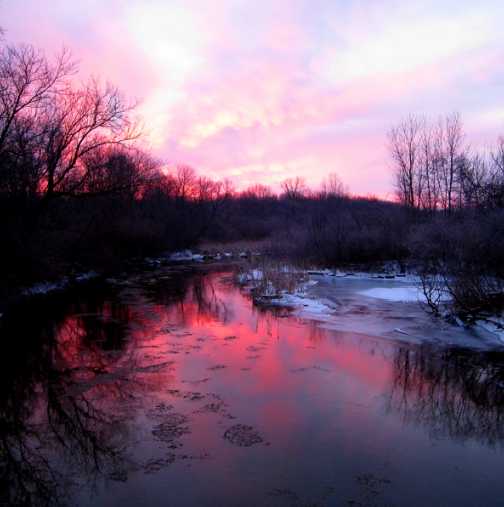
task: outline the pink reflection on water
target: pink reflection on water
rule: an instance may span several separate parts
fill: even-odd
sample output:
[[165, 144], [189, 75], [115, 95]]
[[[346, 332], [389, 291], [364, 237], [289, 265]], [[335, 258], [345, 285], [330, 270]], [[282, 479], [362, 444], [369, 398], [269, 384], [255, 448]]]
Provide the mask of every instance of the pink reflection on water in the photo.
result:
[[[149, 502], [156, 504], [188, 495], [187, 505], [201, 503], [201, 495], [208, 495], [215, 504], [231, 503], [237, 498], [249, 498], [254, 505], [261, 504], [269, 491], [283, 491], [283, 487], [315, 489], [338, 474], [343, 496], [355, 486], [355, 477], [369, 470], [383, 470], [385, 462], [393, 461], [398, 469], [406, 471], [406, 488], [413, 489], [418, 472], [426, 474], [433, 480], [442, 480], [441, 470], [450, 454], [430, 445], [430, 430], [453, 437], [444, 441], [452, 453], [460, 452], [456, 439], [473, 439], [484, 442], [501, 438], [499, 400], [490, 382], [479, 399], [471, 386], [471, 378], [486, 378], [474, 374], [480, 366], [472, 361], [460, 369], [457, 356], [441, 360], [430, 351], [353, 333], [329, 331], [315, 322], [301, 320], [286, 312], [257, 311], [248, 296], [229, 283], [229, 273], [186, 275], [181, 286], [168, 269], [167, 282], [159, 273], [147, 274], [103, 304], [85, 307], [68, 314], [59, 325], [53, 356], [60, 374], [69, 375], [65, 394], [100, 409], [115, 424], [120, 421], [128, 452], [136, 461], [139, 469], [155, 479], [137, 479], [148, 483]], [[252, 434], [252, 444], [241, 446], [224, 436], [239, 424]], [[485, 421], [484, 430], [475, 431], [475, 421]], [[469, 481], [474, 471], [469, 467], [462, 472]], [[116, 500], [107, 489], [103, 491], [104, 499]], [[422, 491], [424, 505], [429, 503], [428, 491]], [[484, 454], [489, 464], [498, 455]], [[411, 456], [401, 451], [412, 448]], [[494, 469], [489, 465], [481, 473]]]

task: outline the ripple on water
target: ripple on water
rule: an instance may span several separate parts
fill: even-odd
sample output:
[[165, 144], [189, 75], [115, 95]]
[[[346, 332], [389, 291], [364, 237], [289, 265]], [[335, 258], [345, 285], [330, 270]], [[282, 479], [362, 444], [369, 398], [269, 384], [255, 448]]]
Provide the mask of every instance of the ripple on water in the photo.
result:
[[208, 368], [209, 369], [207, 370], [214, 371], [226, 368], [226, 365], [221, 364], [217, 364], [217, 365], [212, 366]]

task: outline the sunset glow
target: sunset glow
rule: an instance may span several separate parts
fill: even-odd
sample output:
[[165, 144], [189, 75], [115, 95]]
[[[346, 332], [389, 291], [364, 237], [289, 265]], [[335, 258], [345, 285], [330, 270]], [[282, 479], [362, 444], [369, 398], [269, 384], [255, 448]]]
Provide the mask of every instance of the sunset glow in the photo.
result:
[[45, 6], [35, 0], [0, 2], [1, 24], [10, 43], [29, 42], [52, 54], [64, 45], [71, 50], [80, 63], [82, 80], [91, 73], [115, 84], [128, 96], [139, 100], [146, 135], [145, 140], [168, 164], [186, 163], [212, 178], [230, 178], [239, 189], [260, 182], [276, 187], [285, 177], [303, 176], [315, 187], [329, 172], [337, 172], [353, 193], [389, 197], [393, 190], [385, 135], [390, 126], [410, 112], [435, 116], [459, 110], [466, 124], [467, 140], [474, 147], [504, 134], [504, 114], [502, 104], [504, 41], [503, 31], [504, 4], [497, 0], [475, 3], [464, 0], [403, 2], [383, 0], [365, 2], [333, 0], [279, 0], [271, 2], [239, 0], [131, 1], [120, 0], [71, 2], [56, 0]]

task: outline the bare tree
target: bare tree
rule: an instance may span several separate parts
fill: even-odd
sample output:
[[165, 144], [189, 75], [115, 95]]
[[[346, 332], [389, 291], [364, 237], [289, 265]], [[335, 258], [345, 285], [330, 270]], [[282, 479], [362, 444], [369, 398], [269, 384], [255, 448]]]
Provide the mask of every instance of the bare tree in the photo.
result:
[[433, 128], [425, 123], [421, 134], [420, 145], [420, 170], [422, 173], [421, 183], [423, 186], [419, 193], [421, 197], [419, 205], [421, 208], [433, 211], [437, 209], [439, 204], [439, 187], [436, 168], [435, 153], [435, 132]]
[[504, 137], [500, 137], [496, 148], [491, 152], [489, 165], [488, 176], [485, 188], [485, 203], [488, 207], [495, 208], [504, 208]]
[[439, 119], [436, 131], [435, 150], [435, 164], [440, 192], [440, 204], [442, 209], [450, 215], [454, 207], [461, 203], [459, 195], [461, 176], [459, 171], [462, 167], [461, 163], [466, 154], [466, 150], [463, 145], [464, 136], [462, 123], [458, 113], [454, 113], [450, 115]]
[[[92, 186], [96, 188], [96, 181], [99, 177], [98, 165], [89, 162], [93, 159], [93, 153], [112, 146], [126, 146], [139, 136], [139, 130], [131, 115], [134, 105], [126, 102], [116, 88], [109, 85], [102, 87], [95, 79], [82, 86], [75, 86], [70, 81], [70, 76], [77, 71], [68, 51], [63, 50], [52, 63], [39, 51], [30, 46], [5, 47], [0, 54], [0, 185], [3, 189], [8, 184], [13, 191], [12, 181], [19, 181], [17, 192], [21, 190], [40, 193], [46, 202], [58, 196], [84, 195]], [[93, 169], [98, 171], [96, 175], [89, 174]]]
[[225, 199], [229, 199], [236, 195], [236, 191], [235, 187], [233, 183], [230, 179], [226, 178], [225, 178], [222, 183], [223, 183], [223, 187], [222, 198]]
[[413, 116], [409, 116], [389, 132], [389, 148], [395, 168], [397, 192], [400, 202], [411, 208], [435, 210], [440, 208], [450, 214], [455, 206], [462, 207], [464, 198], [464, 184], [470, 171], [470, 161], [467, 148], [463, 144], [464, 136], [462, 122], [457, 112], [439, 119], [437, 126], [432, 126], [426, 119]]
[[424, 120], [412, 115], [405, 119], [396, 127], [392, 128], [389, 133], [389, 149], [395, 166], [396, 180], [396, 188], [400, 202], [411, 208], [418, 208], [421, 201], [423, 186], [422, 173], [419, 168], [420, 148], [420, 141]]
[[112, 145], [97, 149], [88, 153], [83, 160], [84, 172], [84, 179], [81, 191], [88, 195], [121, 194], [130, 198], [143, 193], [148, 185], [153, 184], [158, 177], [160, 162], [141, 150]]
[[281, 185], [282, 190], [285, 197], [292, 200], [300, 199], [305, 196], [308, 190], [306, 183], [304, 178], [298, 177], [290, 178], [283, 181]]
[[492, 154], [492, 159], [494, 163], [495, 168], [502, 178], [504, 179], [504, 137], [500, 137], [496, 148]]
[[41, 165], [36, 155], [38, 147], [38, 141], [37, 126], [32, 118], [21, 118], [15, 118], [11, 125], [9, 134], [5, 149], [0, 155], [0, 192], [13, 198], [19, 199], [20, 198], [26, 199], [31, 198], [37, 195], [41, 176]]
[[218, 201], [222, 193], [223, 186], [222, 183], [203, 176], [202, 176], [197, 179], [196, 186], [196, 193], [195, 197], [198, 202], [213, 201]]
[[131, 115], [134, 105], [126, 103], [116, 88], [109, 85], [102, 88], [94, 79], [82, 88], [74, 89], [68, 87], [53, 100], [45, 106], [41, 116], [43, 127], [40, 146], [40, 155], [44, 165], [42, 188], [43, 195], [48, 200], [61, 195], [71, 196], [84, 192], [86, 183], [90, 179], [89, 170], [94, 166], [86, 165], [85, 158], [95, 151], [108, 146], [125, 146], [139, 137], [139, 130]]
[[477, 154], [470, 157], [465, 155], [457, 158], [457, 192], [458, 196], [457, 200], [459, 209], [466, 208], [476, 208], [484, 206], [485, 202], [485, 190], [489, 183], [489, 170], [487, 157], [481, 154]]
[[179, 165], [176, 169], [176, 176], [177, 188], [176, 195], [178, 199], [185, 200], [195, 197], [197, 183], [197, 179], [195, 170], [191, 167], [186, 165]]
[[323, 181], [321, 185], [321, 192], [322, 196], [327, 197], [344, 197], [348, 192], [345, 186], [339, 176], [335, 173], [330, 173]]
[[241, 193], [242, 197], [249, 198], [259, 199], [263, 199], [272, 198], [274, 194], [270, 187], [262, 184], [255, 184], [250, 186], [245, 190]]
[[458, 176], [457, 169], [459, 165], [459, 161], [463, 154], [463, 149], [462, 144], [464, 135], [459, 113], [455, 113], [445, 118], [445, 150], [446, 161], [445, 168], [443, 172], [444, 185], [444, 189], [446, 197], [447, 207], [447, 212], [450, 213], [455, 204], [455, 194], [456, 192], [455, 185]]
[[28, 45], [17, 46], [7, 46], [0, 51], [0, 156], [5, 149], [5, 145], [10, 131], [16, 119], [22, 115], [37, 118], [41, 108], [54, 101], [58, 94], [64, 91], [68, 85], [68, 77], [75, 72], [75, 66], [68, 51], [64, 50], [58, 55], [53, 63], [49, 62], [43, 53]]

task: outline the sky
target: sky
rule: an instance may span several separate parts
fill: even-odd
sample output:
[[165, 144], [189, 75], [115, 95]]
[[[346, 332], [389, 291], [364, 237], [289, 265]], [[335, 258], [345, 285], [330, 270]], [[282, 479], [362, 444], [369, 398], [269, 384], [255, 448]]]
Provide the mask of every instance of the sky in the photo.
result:
[[284, 178], [301, 176], [314, 188], [330, 173], [337, 173], [353, 194], [393, 197], [393, 174], [387, 150], [387, 131], [409, 113], [433, 116], [459, 111], [465, 124], [467, 143], [474, 147], [489, 147], [504, 130], [504, 2], [500, 0], [427, 0], [423, 1], [367, 0], [70, 0], [0, 0], [0, 24], [6, 31], [6, 42], [35, 44], [51, 56], [65, 45], [80, 63], [80, 79], [95, 75], [118, 86], [129, 97], [139, 101], [138, 112], [144, 124], [145, 142], [166, 164], [190, 164], [201, 174], [220, 179], [228, 178], [240, 189], [259, 182], [277, 187]]

